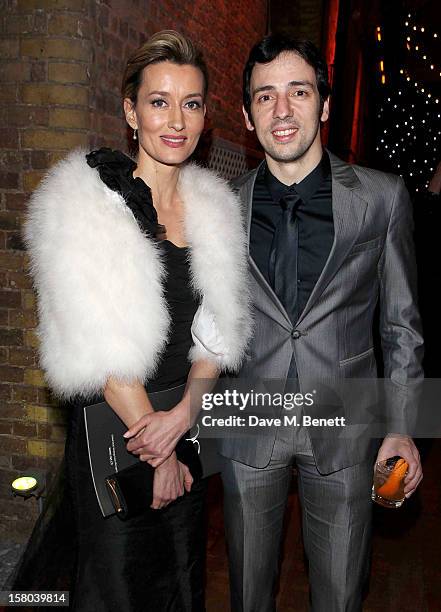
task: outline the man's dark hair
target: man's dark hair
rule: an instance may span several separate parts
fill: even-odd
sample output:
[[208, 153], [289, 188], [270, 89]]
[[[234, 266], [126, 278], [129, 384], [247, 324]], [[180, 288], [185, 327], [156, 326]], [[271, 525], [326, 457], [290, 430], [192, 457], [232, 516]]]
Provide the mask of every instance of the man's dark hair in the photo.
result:
[[295, 38], [285, 34], [270, 34], [264, 38], [252, 48], [243, 72], [243, 105], [251, 121], [251, 97], [250, 84], [252, 71], [256, 63], [260, 63], [264, 64], [272, 61], [284, 52], [293, 52], [302, 58], [315, 70], [318, 90], [320, 97], [321, 110], [330, 92], [328, 77], [328, 70], [326, 62], [317, 48], [312, 42]]

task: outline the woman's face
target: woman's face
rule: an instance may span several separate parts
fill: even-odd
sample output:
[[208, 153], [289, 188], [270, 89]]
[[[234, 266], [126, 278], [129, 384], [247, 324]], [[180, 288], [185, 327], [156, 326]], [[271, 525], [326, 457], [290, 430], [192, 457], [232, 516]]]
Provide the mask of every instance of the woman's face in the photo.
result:
[[204, 84], [202, 72], [196, 67], [189, 65], [179, 65], [166, 61], [145, 67], [135, 107], [127, 97], [123, 103], [127, 121], [131, 127], [138, 129], [139, 151], [140, 157], [144, 154], [158, 162], [169, 165], [175, 165], [184, 162], [194, 151], [204, 126], [205, 107], [203, 98]]

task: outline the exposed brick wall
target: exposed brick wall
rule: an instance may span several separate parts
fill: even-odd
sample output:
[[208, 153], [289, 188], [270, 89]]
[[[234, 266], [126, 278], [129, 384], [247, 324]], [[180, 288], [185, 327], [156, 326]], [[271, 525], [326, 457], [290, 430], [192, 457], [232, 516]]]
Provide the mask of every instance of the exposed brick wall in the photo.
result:
[[[36, 324], [35, 298], [27, 271], [27, 260], [20, 237], [20, 228], [28, 196], [38, 183], [45, 170], [69, 149], [76, 146], [89, 146], [89, 96], [87, 71], [92, 55], [92, 41], [78, 31], [87, 32], [88, 15], [82, 0], [34, 2], [27, 0], [0, 3], [2, 19], [0, 45], [3, 50], [0, 68], [0, 159], [1, 163], [0, 186], [0, 266], [3, 283], [0, 298], [0, 402], [0, 537], [26, 536], [37, 514], [36, 499], [25, 500], [10, 497], [10, 482], [16, 474], [30, 466], [50, 470], [56, 466], [63, 451], [64, 417], [46, 388], [36, 355], [37, 340], [34, 329]], [[67, 24], [68, 19], [75, 24], [76, 37], [72, 36]]]
[[210, 124], [215, 128], [215, 135], [242, 144], [254, 143], [243, 127], [241, 113], [241, 70], [250, 46], [264, 34], [266, 25], [266, 0], [183, 0], [179, 1], [117, 0], [0, 0], [0, 209], [0, 537], [27, 537], [37, 513], [35, 500], [11, 499], [9, 486], [13, 477], [28, 466], [53, 470], [62, 456], [65, 431], [65, 416], [46, 388], [37, 358], [35, 298], [27, 271], [27, 258], [21, 242], [20, 231], [27, 199], [47, 169], [70, 149], [77, 146], [92, 147], [105, 145], [126, 149], [125, 126], [122, 116], [119, 90], [124, 61], [129, 52], [156, 30], [168, 28], [178, 29], [191, 36], [204, 50], [211, 77], [209, 105]]
[[271, 0], [270, 17], [270, 26], [272, 31], [287, 31], [299, 38], [304, 38], [310, 40], [320, 47], [322, 39], [322, 33], [323, 9], [326, 2], [323, 0], [291, 0], [289, 3], [284, 0]]

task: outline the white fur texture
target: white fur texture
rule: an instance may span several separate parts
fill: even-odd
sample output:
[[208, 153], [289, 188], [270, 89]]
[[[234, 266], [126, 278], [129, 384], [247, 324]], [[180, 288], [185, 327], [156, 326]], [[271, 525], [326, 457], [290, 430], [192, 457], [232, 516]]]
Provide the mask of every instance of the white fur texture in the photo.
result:
[[[239, 198], [233, 194], [225, 181], [213, 173], [193, 165], [188, 165], [180, 175], [179, 190], [185, 206], [185, 232], [187, 241], [191, 248], [191, 261], [192, 281], [196, 290], [203, 298], [204, 307], [213, 315], [217, 330], [226, 349], [225, 353], [216, 360], [221, 369], [237, 370], [242, 362], [251, 333], [252, 323], [249, 305], [249, 293], [247, 267], [247, 248]], [[190, 359], [194, 361], [207, 355], [200, 346], [194, 345], [190, 352]]]
[[[32, 196], [24, 232], [31, 259], [33, 277], [38, 296], [40, 351], [41, 363], [51, 387], [61, 397], [70, 397], [78, 393], [89, 396], [102, 390], [109, 375], [128, 381], [144, 381], [153, 375], [167, 338], [169, 319], [162, 286], [164, 272], [160, 251], [154, 241], [144, 235], [122, 197], [105, 186], [96, 170], [87, 165], [84, 151], [76, 150], [53, 168]], [[239, 204], [225, 183], [206, 170], [189, 165], [182, 173], [179, 186], [186, 208], [186, 232], [191, 249], [191, 266], [194, 285], [213, 315], [229, 352], [218, 363], [223, 368], [237, 368], [242, 360], [251, 329], [248, 299], [245, 238], [241, 224]], [[193, 347], [191, 360], [205, 356]]]

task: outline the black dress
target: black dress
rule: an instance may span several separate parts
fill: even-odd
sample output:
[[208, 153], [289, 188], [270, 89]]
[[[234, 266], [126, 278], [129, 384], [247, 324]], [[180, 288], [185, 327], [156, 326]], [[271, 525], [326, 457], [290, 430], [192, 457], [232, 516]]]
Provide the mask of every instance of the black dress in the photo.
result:
[[[30, 545], [14, 584], [14, 589], [37, 588], [70, 589], [70, 608], [78, 612], [196, 612], [204, 610], [205, 532], [205, 480], [194, 484], [191, 491], [162, 510], [150, 510], [125, 522], [114, 516], [103, 518], [97, 502], [90, 471], [83, 415], [84, 401], [79, 398], [69, 406], [69, 422], [65, 456], [65, 491], [54, 512], [46, 508], [46, 518], [33, 534]], [[164, 239], [160, 244], [166, 268], [165, 293], [171, 320], [169, 339], [155, 377], [145, 386], [148, 392], [160, 391], [185, 383], [191, 366], [187, 357], [191, 344], [191, 324], [199, 302], [192, 291], [187, 248], [180, 248]], [[136, 198], [145, 205], [148, 187], [141, 181], [132, 178], [133, 162], [124, 156], [127, 162], [115, 164], [101, 164], [99, 175], [125, 196], [128, 206]], [[152, 232], [156, 211], [140, 215], [130, 206], [143, 230]], [[123, 155], [104, 150], [104, 159], [108, 160], [110, 155]], [[87, 401], [87, 405], [102, 400], [100, 396]], [[45, 524], [46, 538], [40, 535]]]

